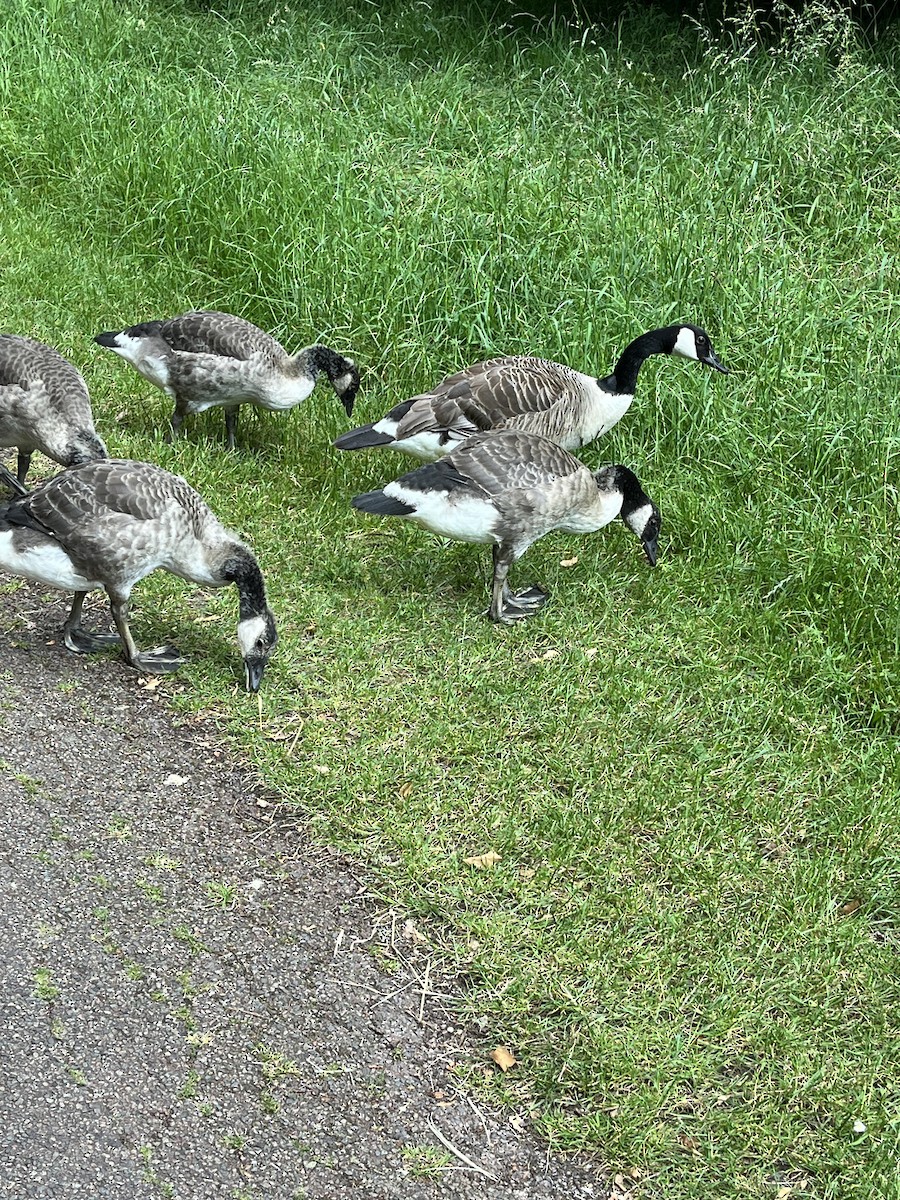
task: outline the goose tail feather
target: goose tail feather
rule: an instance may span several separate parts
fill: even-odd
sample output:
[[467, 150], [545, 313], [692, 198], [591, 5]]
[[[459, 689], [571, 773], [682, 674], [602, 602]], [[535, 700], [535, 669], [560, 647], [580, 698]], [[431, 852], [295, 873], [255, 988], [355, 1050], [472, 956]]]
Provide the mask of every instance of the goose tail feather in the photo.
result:
[[367, 425], [347, 432], [338, 437], [334, 442], [335, 447], [344, 450], [354, 450], [383, 445], [393, 442], [394, 438], [391, 434], [377, 431], [373, 425]]
[[355, 496], [350, 502], [353, 507], [372, 514], [389, 516], [408, 516], [416, 512], [415, 507], [397, 498], [387, 495], [383, 490], [379, 489]]

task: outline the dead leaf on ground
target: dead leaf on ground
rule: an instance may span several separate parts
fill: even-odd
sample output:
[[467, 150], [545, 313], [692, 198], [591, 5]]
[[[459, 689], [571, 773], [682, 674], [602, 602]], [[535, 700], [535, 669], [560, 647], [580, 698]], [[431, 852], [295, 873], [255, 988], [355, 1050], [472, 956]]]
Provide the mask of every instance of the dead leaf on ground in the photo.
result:
[[414, 785], [411, 783], [404, 783], [398, 790], [398, 797], [401, 799], [406, 799], [411, 795], [414, 789]]
[[512, 1066], [516, 1065], [517, 1060], [507, 1046], [498, 1046], [491, 1052], [490, 1056], [494, 1063], [500, 1067], [503, 1072], [508, 1071]]
[[858, 911], [861, 906], [861, 900], [858, 898], [852, 898], [840, 906], [838, 910], [840, 915], [848, 916]]
[[411, 919], [407, 919], [404, 923], [402, 934], [404, 938], [417, 942], [422, 942], [426, 941], [425, 935], [420, 932], [416, 926], [415, 922]]
[[486, 869], [490, 868], [500, 861], [502, 856], [498, 853], [494, 851], [488, 851], [479, 855], [464, 858], [464, 863], [479, 869]]
[[183, 786], [191, 778], [172, 773], [167, 776], [163, 781], [163, 786], [179, 787]]
[[561, 559], [559, 565], [564, 568], [569, 568], [575, 566], [579, 560], [577, 555], [570, 558]]
[[698, 1146], [696, 1139], [686, 1134], [680, 1134], [678, 1138], [679, 1143], [684, 1149], [692, 1152], [696, 1150]]

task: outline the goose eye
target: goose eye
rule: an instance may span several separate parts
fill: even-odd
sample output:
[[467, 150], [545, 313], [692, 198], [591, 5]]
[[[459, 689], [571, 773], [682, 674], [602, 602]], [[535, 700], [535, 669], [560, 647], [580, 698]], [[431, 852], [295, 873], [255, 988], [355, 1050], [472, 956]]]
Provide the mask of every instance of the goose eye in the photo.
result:
[[256, 653], [262, 653], [265, 648], [265, 643], [263, 638], [259, 638], [256, 643], [255, 647]]

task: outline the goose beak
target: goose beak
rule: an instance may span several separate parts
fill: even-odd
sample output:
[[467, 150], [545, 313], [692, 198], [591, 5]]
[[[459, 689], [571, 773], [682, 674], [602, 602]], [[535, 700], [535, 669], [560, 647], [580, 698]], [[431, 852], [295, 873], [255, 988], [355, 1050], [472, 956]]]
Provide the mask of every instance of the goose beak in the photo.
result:
[[355, 397], [355, 391], [350, 391], [341, 397], [341, 401], [348, 417], [351, 417], [353, 412]]
[[657, 561], [658, 545], [658, 540], [656, 536], [646, 540], [642, 540], [642, 545], [646, 556], [650, 566], [655, 566]]
[[726, 374], [732, 373], [717, 357], [711, 348], [707, 355], [700, 360], [700, 361], [721, 373]]
[[260, 687], [267, 660], [261, 657], [244, 659], [245, 675], [245, 686], [247, 691], [254, 694], [258, 692]]

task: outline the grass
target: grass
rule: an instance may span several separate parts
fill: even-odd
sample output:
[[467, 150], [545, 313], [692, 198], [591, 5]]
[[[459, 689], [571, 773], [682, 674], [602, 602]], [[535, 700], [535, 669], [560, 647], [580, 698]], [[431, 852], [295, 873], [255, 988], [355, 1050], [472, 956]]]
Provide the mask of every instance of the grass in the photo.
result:
[[[163, 575], [139, 586], [135, 630], [143, 645], [174, 639], [192, 659], [170, 691], [182, 710], [212, 715], [318, 835], [369, 864], [386, 896], [419, 915], [468, 982], [466, 1006], [487, 1018], [486, 1041], [512, 1046], [520, 1065], [488, 1086], [530, 1109], [554, 1149], [592, 1148], [643, 1197], [894, 1197], [898, 1128], [898, 647], [897, 536], [900, 111], [896, 36], [866, 49], [838, 11], [817, 7], [768, 46], [739, 24], [718, 36], [650, 9], [586, 30], [508, 21], [467, 4], [218, 5], [215, 14], [181, 0], [156, 5], [15, 0], [0, 33], [0, 324], [54, 343], [86, 371], [101, 432], [116, 453], [155, 460], [186, 475], [259, 552], [283, 638], [259, 707], [240, 691], [232, 593], [203, 594]], [[635, 334], [679, 318], [703, 324], [734, 374], [726, 379], [673, 360], [647, 364], [632, 411], [585, 459], [632, 464], [664, 512], [663, 555], [652, 573], [621, 526], [593, 538], [550, 537], [531, 549], [516, 579], [548, 583], [554, 598], [534, 623], [506, 630], [485, 623], [487, 561], [480, 548], [439, 545], [420, 530], [358, 518], [346, 500], [410, 466], [386, 454], [339, 456], [329, 442], [347, 423], [325, 389], [289, 416], [242, 413], [242, 453], [224, 453], [220, 413], [196, 418], [176, 448], [160, 441], [169, 405], [119, 362], [90, 345], [93, 332], [198, 304], [238, 311], [297, 347], [318, 338], [356, 355], [363, 369], [362, 421], [459, 366], [494, 352], [533, 351], [603, 375]], [[462, 861], [491, 849], [501, 861], [483, 872]]]

